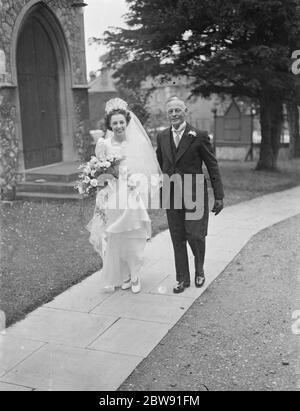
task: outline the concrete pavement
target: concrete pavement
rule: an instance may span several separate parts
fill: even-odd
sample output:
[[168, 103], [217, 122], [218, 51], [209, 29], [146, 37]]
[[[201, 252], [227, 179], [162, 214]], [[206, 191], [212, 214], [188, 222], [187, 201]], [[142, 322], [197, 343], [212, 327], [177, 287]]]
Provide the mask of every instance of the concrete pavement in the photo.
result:
[[[152, 350], [210, 284], [217, 278], [253, 235], [270, 226], [300, 213], [300, 186], [289, 190], [268, 195], [227, 208], [217, 217], [211, 216], [207, 248], [207, 255], [205, 268], [207, 279], [206, 287], [201, 290], [191, 287], [182, 294], [175, 296], [172, 291], [175, 279], [172, 245], [168, 231], [162, 233], [148, 244], [145, 253], [145, 262], [141, 275], [143, 291], [138, 295], [134, 295], [129, 291], [118, 291], [112, 294], [102, 292], [99, 287], [99, 272], [59, 296], [53, 301], [38, 309], [0, 335], [0, 391], [15, 390], [75, 390], [94, 391], [116, 390], [135, 368]], [[193, 258], [190, 253], [191, 264]]]

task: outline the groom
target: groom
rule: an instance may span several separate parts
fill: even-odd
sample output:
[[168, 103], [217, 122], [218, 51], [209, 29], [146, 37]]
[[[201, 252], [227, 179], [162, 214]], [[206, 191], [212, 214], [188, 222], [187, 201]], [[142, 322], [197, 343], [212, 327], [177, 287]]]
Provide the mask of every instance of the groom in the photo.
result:
[[[190, 195], [194, 198], [198, 189], [199, 181], [196, 177], [203, 177], [203, 161], [207, 168], [214, 192], [215, 202], [212, 212], [217, 215], [222, 211], [224, 194], [221, 178], [217, 161], [207, 132], [196, 129], [186, 122], [187, 110], [185, 102], [174, 96], [166, 104], [167, 113], [171, 127], [161, 132], [157, 138], [157, 158], [162, 170], [163, 174], [169, 176], [172, 182], [172, 176], [177, 175], [184, 183], [186, 175], [192, 178], [191, 191]], [[180, 207], [178, 207], [178, 191], [174, 182], [169, 184], [167, 214], [168, 223], [174, 250], [177, 285], [173, 288], [174, 293], [182, 293], [190, 284], [190, 277], [187, 247], [188, 242], [194, 255], [195, 267], [195, 286], [199, 288], [203, 286], [205, 282], [204, 266], [205, 252], [205, 243], [206, 239], [209, 213], [207, 184], [204, 180], [204, 188], [201, 200], [204, 210], [200, 218], [192, 219], [188, 217], [190, 209], [186, 205], [184, 190], [179, 190], [181, 198], [179, 199]], [[164, 186], [162, 192], [165, 193]]]

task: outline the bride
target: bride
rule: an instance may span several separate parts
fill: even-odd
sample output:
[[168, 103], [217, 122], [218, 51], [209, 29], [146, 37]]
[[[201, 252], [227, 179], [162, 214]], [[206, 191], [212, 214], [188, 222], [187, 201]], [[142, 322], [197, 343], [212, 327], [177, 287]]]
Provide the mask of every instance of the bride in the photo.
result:
[[105, 139], [99, 138], [96, 147], [96, 155], [99, 160], [106, 160], [110, 155], [117, 154], [122, 158], [119, 168], [118, 176], [108, 178], [104, 186], [98, 191], [94, 215], [87, 228], [90, 232], [90, 242], [103, 259], [103, 268], [101, 274], [101, 281], [106, 289], [113, 289], [120, 286], [123, 290], [131, 289], [133, 293], [139, 293], [141, 289], [141, 283], [139, 277], [139, 272], [141, 268], [143, 253], [147, 239], [151, 238], [151, 222], [147, 210], [148, 202], [158, 196], [161, 177], [161, 171], [152, 144], [143, 127], [136, 116], [128, 110], [127, 102], [117, 98], [107, 102], [105, 111], [106, 115], [105, 120], [108, 131]]

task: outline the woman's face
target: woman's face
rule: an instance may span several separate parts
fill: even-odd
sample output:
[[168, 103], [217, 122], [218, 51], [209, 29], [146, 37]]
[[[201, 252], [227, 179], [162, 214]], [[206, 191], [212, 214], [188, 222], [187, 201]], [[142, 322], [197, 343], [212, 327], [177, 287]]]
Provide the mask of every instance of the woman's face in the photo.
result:
[[114, 114], [111, 118], [111, 127], [114, 134], [118, 139], [124, 138], [125, 136], [126, 127], [127, 127], [126, 119], [123, 114]]

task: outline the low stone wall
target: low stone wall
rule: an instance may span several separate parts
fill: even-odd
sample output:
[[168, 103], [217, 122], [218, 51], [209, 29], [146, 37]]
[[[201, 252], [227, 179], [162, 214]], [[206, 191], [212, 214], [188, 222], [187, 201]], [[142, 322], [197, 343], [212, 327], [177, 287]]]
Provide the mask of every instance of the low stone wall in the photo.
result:
[[0, 167], [0, 186], [3, 193], [11, 191], [16, 183], [16, 172], [18, 168], [18, 160], [19, 144], [16, 133], [16, 108], [14, 103], [15, 99], [15, 89], [10, 89], [9, 88], [0, 90]]

